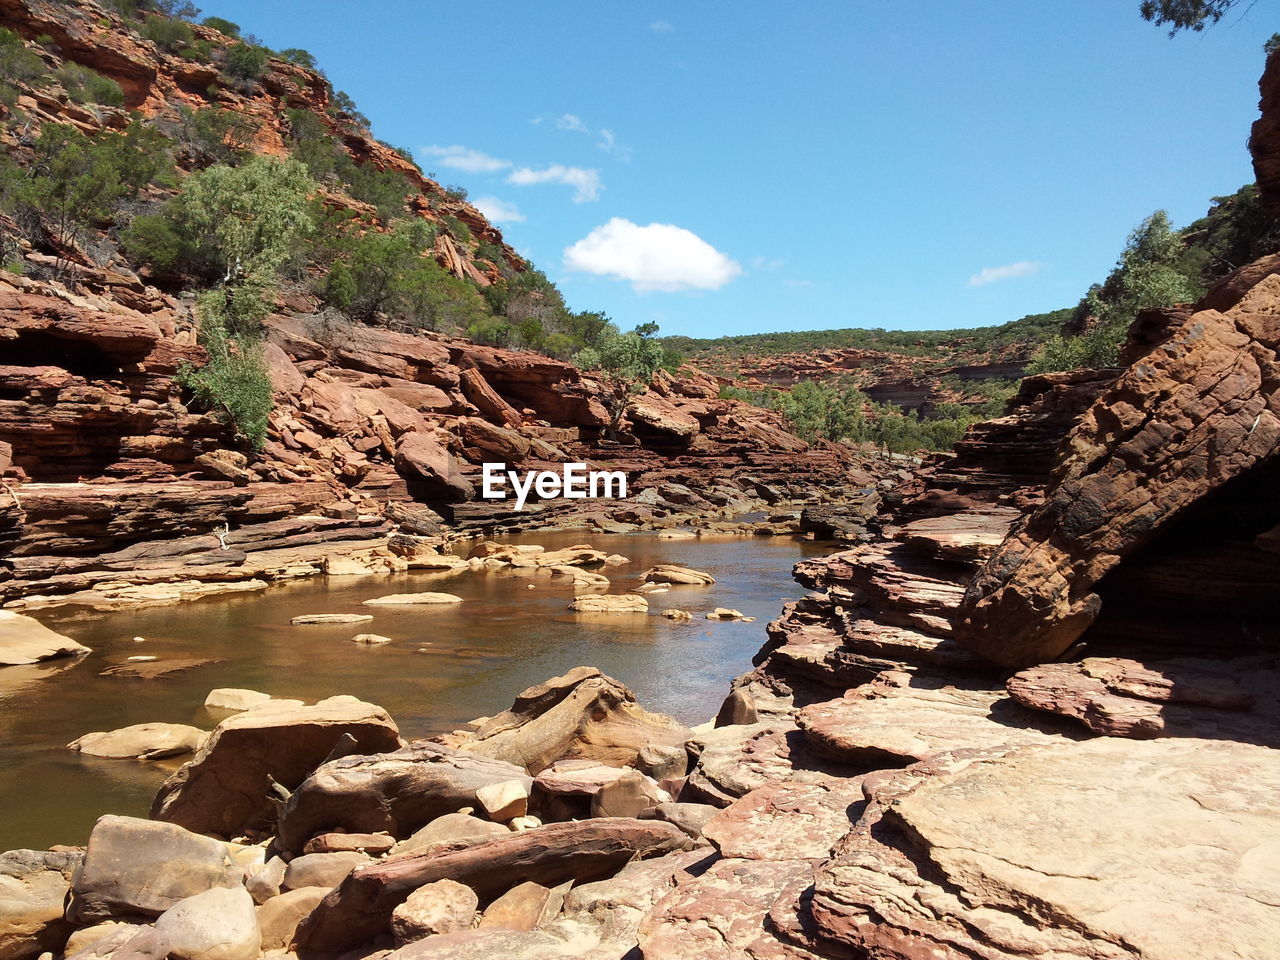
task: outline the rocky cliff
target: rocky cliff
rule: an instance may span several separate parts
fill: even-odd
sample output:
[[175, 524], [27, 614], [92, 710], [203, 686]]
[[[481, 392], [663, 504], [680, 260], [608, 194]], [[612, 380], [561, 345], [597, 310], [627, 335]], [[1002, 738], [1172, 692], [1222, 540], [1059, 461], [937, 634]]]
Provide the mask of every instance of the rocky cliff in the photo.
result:
[[[570, 364], [535, 353], [485, 346], [454, 336], [407, 328], [391, 315], [361, 323], [325, 308], [312, 279], [278, 288], [262, 331], [273, 406], [263, 449], [250, 450], [223, 416], [195, 402], [178, 371], [206, 363], [191, 295], [132, 261], [105, 226], [52, 232], [45, 221], [38, 230], [0, 222], [16, 257], [0, 275], [0, 524], [0, 603], [66, 598], [93, 603], [162, 602], [322, 571], [338, 556], [374, 569], [399, 568], [416, 548], [411, 538], [539, 526], [621, 531], [695, 523], [726, 531], [795, 532], [805, 503], [863, 499], [887, 466], [828, 444], [809, 445], [787, 432], [774, 414], [718, 397], [719, 383], [690, 368], [676, 378], [662, 373], [629, 406], [614, 437], [605, 387]], [[93, 135], [126, 128], [137, 117], [156, 130], [176, 131], [213, 106], [244, 121], [253, 136], [239, 148], [267, 155], [289, 152], [298, 115], [309, 116], [355, 168], [394, 173], [408, 189], [403, 214], [431, 223], [437, 263], [475, 292], [529, 269], [477, 210], [433, 181], [335, 105], [332, 87], [318, 71], [272, 56], [256, 82], [233, 82], [218, 63], [164, 50], [105, 6], [4, 0], [0, 16], [40, 66], [40, 82], [15, 80], [13, 104], [1, 105], [8, 156], [27, 163], [37, 131], [57, 123]], [[480, 466], [487, 461], [525, 472], [575, 462], [626, 474], [630, 496], [621, 502], [534, 498], [525, 509], [480, 497]], [[90, 69], [121, 87], [123, 105], [81, 104], [68, 88], [67, 65]], [[320, 188], [324, 207], [379, 226], [369, 206], [332, 178]], [[210, 27], [189, 25], [195, 44], [227, 46], [228, 38]], [[143, 199], [153, 209], [174, 187], [154, 184]], [[188, 151], [176, 151], [179, 167], [193, 163]]]

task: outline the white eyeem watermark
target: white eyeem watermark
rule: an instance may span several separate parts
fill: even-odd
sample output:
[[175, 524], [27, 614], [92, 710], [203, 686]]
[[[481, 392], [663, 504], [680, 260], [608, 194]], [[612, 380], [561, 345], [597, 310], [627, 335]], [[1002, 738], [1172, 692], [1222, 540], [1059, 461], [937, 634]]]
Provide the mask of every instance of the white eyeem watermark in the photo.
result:
[[506, 464], [485, 462], [483, 466], [482, 498], [487, 499], [508, 499], [507, 485], [515, 495], [515, 510], [522, 510], [531, 491], [544, 500], [560, 497], [568, 499], [623, 499], [627, 497], [627, 478], [622, 471], [588, 470], [586, 463], [565, 463], [560, 471], [527, 471], [522, 474], [518, 471], [506, 469]]

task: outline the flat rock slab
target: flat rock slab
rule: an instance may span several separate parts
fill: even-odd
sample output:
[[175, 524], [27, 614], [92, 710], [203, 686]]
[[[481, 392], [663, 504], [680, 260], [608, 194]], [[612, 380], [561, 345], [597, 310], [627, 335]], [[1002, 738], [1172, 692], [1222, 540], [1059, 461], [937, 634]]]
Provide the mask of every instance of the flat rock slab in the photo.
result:
[[454, 604], [463, 602], [462, 598], [452, 594], [437, 592], [420, 592], [422, 593], [394, 594], [362, 601], [364, 605], [388, 605], [393, 606], [414, 605]]
[[939, 558], [972, 561], [982, 561], [993, 555], [1008, 534], [1010, 526], [1023, 514], [1020, 510], [1009, 507], [993, 507], [982, 511], [967, 511], [912, 521], [901, 528], [899, 538], [910, 546]]
[[780, 861], [727, 859], [717, 862], [699, 876], [683, 880], [654, 906], [639, 928], [639, 947], [645, 960], [825, 960], [802, 946], [782, 940], [765, 921], [774, 902], [791, 885], [811, 878], [814, 868], [812, 861], [801, 859]]
[[1022, 705], [1078, 720], [1095, 733], [1139, 739], [1179, 736], [1237, 740], [1280, 747], [1280, 670], [1274, 658], [1251, 658], [1225, 661], [1187, 658], [1145, 662], [1114, 658], [1088, 658], [1079, 662], [1044, 664], [1021, 671], [1006, 681], [1009, 694]]
[[710, 585], [716, 582], [714, 577], [707, 573], [689, 568], [671, 564], [660, 564], [646, 570], [641, 576], [642, 582], [690, 585]]
[[400, 744], [397, 727], [382, 708], [348, 696], [336, 696], [308, 707], [272, 702], [230, 717], [218, 725], [197, 753], [162, 785], [152, 805], [151, 817], [187, 827], [196, 832], [230, 837], [275, 818], [271, 780], [293, 791], [317, 767], [324, 762], [346, 734], [355, 740], [355, 749], [366, 753], [396, 749]]
[[806, 753], [804, 738], [794, 723], [783, 720], [767, 720], [755, 724], [726, 726], [701, 733], [693, 738], [694, 747], [700, 754], [680, 798], [726, 807], [734, 801], [769, 782], [811, 776], [822, 778], [829, 772], [839, 772], [841, 768], [812, 757]]
[[867, 812], [817, 876], [811, 910], [825, 937], [873, 956], [979, 956], [992, 960], [1045, 956], [1099, 960], [1184, 960], [1188, 957], [1270, 957], [1280, 935], [1280, 752], [1248, 744], [1190, 739], [1135, 741], [1101, 738], [1077, 743], [946, 754], [878, 780]]
[[303, 615], [292, 618], [290, 623], [294, 625], [335, 625], [363, 623], [372, 621], [374, 616], [366, 614], [315, 614], [311, 615]]
[[68, 748], [93, 756], [106, 758], [152, 760], [195, 752], [204, 740], [207, 732], [190, 725], [163, 723], [142, 723], [111, 731], [89, 733], [68, 744]]
[[470, 885], [482, 902], [491, 901], [518, 883], [531, 880], [549, 887], [569, 881], [588, 882], [612, 876], [630, 861], [685, 850], [689, 838], [669, 823], [618, 818], [553, 824], [460, 848], [450, 845], [377, 862], [353, 871], [300, 927], [297, 940], [299, 957], [332, 956], [389, 932], [392, 912], [418, 887], [444, 878]]
[[1051, 743], [1065, 739], [1065, 734], [1044, 729], [1036, 714], [1016, 704], [1003, 690], [962, 688], [938, 685], [913, 677], [906, 686], [870, 685], [850, 692], [844, 698], [806, 706], [795, 717], [814, 751], [866, 770], [905, 765], [946, 750], [1003, 744], [1022, 745]]
[[725, 858], [762, 860], [814, 859], [827, 857], [838, 840], [848, 833], [864, 799], [861, 778], [833, 778], [807, 782], [789, 781], [767, 784], [750, 792], [713, 816], [702, 828], [702, 835], [713, 843]]
[[89, 648], [46, 627], [33, 618], [7, 611], [0, 611], [0, 666], [11, 666], [31, 664], [61, 657], [76, 657], [85, 655], [91, 652]]

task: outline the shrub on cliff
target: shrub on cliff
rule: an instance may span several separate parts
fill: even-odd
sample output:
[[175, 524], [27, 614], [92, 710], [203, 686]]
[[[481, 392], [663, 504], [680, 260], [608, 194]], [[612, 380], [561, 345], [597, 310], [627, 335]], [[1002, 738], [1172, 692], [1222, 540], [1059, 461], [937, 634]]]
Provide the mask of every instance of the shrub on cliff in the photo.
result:
[[90, 68], [76, 63], [66, 63], [53, 73], [65, 89], [69, 98], [74, 102], [80, 104], [94, 104], [110, 106], [121, 106], [125, 100], [122, 89], [116, 81], [103, 76]]
[[215, 16], [211, 16], [203, 19], [200, 23], [204, 26], [215, 30], [229, 38], [236, 39], [240, 37], [241, 27], [237, 24], [224, 18]]
[[162, 50], [172, 53], [192, 44], [195, 39], [191, 26], [181, 20], [160, 15], [148, 17], [140, 31], [143, 37], [153, 42]]
[[211, 291], [198, 299], [199, 341], [209, 355], [208, 363], [198, 368], [185, 364], [174, 379], [192, 392], [194, 400], [205, 408], [225, 415], [254, 450], [261, 450], [266, 438], [269, 417], [273, 404], [272, 386], [263, 357], [260, 339], [250, 336], [233, 336], [229, 328], [224, 299], [218, 291]]
[[9, 29], [0, 27], [0, 82], [5, 84], [18, 83], [28, 84], [47, 74], [47, 66], [40, 55], [27, 47], [21, 37]]
[[235, 80], [254, 81], [261, 79], [267, 71], [268, 51], [262, 47], [243, 43], [239, 43], [229, 48], [225, 65], [226, 73]]

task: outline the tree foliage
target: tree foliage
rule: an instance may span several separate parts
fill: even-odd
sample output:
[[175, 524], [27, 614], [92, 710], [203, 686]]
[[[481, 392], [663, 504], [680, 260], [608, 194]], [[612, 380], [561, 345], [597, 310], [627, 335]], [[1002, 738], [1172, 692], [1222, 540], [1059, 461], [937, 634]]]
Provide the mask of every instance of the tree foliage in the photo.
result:
[[666, 358], [662, 344], [653, 338], [657, 328], [655, 324], [645, 324], [628, 333], [610, 333], [603, 336], [597, 345], [584, 348], [575, 355], [574, 361], [577, 366], [598, 376], [607, 388], [611, 419], [607, 432], [615, 433], [630, 399], [644, 393]]
[[1171, 37], [1181, 30], [1201, 31], [1206, 27], [1218, 22], [1237, 0], [1142, 0], [1139, 9], [1143, 18], [1159, 26], [1168, 25]]

